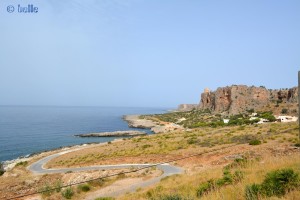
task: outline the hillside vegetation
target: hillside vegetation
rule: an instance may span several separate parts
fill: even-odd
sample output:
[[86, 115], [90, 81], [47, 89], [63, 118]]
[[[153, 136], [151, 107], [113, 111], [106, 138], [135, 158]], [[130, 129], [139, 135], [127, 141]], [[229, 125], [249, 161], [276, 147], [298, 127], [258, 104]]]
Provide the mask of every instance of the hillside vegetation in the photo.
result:
[[[260, 119], [265, 119], [271, 122], [277, 121], [272, 111], [263, 111], [257, 112], [257, 119], [251, 119], [251, 115], [254, 110], [248, 110], [248, 112], [242, 114], [230, 115], [212, 114], [208, 109], [202, 110], [196, 109], [192, 109], [194, 110], [180, 112], [180, 111], [161, 114], [147, 115], [141, 115], [140, 118], [143, 119], [147, 119], [155, 121], [162, 124], [165, 122], [170, 123], [174, 123], [182, 126], [186, 128], [195, 128], [208, 126], [211, 127], [226, 126], [245, 125], [254, 124], [260, 121]], [[223, 119], [228, 119], [229, 121], [228, 123], [224, 123]]]
[[263, 143], [267, 143], [270, 141], [276, 141], [282, 143], [288, 142], [292, 144], [298, 142], [298, 125], [295, 123], [268, 123], [270, 124], [234, 126], [214, 128], [210, 127], [204, 127], [200, 129], [194, 129], [190, 131], [182, 132], [172, 132], [164, 134], [157, 134], [137, 137], [130, 139], [125, 139], [117, 143], [107, 144], [102, 147], [90, 148], [80, 152], [66, 154], [52, 160], [47, 166], [50, 167], [69, 167], [90, 165], [97, 164], [102, 164], [123, 163], [127, 161], [137, 162], [157, 162], [164, 161], [168, 158], [178, 157], [178, 155], [186, 154], [190, 154], [204, 150], [221, 147], [222, 145], [243, 144], [247, 144], [254, 140], [258, 140]]
[[[185, 199], [265, 199], [273, 198], [296, 199], [300, 195], [298, 178], [300, 171], [300, 158], [299, 149], [294, 145], [298, 142], [298, 123], [267, 123], [269, 124], [220, 127], [204, 127], [183, 132], [174, 132], [144, 136], [123, 140], [102, 146], [88, 149], [63, 155], [51, 161], [48, 166], [55, 167], [67, 167], [91, 165], [125, 163], [149, 163], [162, 162], [201, 153], [198, 156], [172, 163], [185, 169], [186, 173], [165, 178], [159, 184], [149, 188], [142, 188], [133, 193], [118, 197], [117, 199], [156, 199], [160, 200]], [[274, 189], [266, 190], [266, 186], [277, 180], [282, 176], [289, 180], [283, 185], [279, 186], [283, 188], [280, 194], [275, 194]]]

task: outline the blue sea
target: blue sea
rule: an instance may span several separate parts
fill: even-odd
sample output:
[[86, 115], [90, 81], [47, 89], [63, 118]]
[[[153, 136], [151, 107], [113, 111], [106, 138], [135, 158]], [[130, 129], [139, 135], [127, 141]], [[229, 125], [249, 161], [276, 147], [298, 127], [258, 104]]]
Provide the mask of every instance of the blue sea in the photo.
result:
[[160, 108], [143, 108], [109, 107], [73, 107], [39, 106], [0, 106], [0, 161], [9, 160], [39, 152], [53, 149], [65, 146], [80, 144], [106, 142], [116, 139], [111, 137], [99, 138], [85, 138], [75, 137], [74, 134], [126, 130], [141, 130], [137, 129], [129, 128], [126, 122], [122, 120], [122, 115], [164, 113], [168, 109]]

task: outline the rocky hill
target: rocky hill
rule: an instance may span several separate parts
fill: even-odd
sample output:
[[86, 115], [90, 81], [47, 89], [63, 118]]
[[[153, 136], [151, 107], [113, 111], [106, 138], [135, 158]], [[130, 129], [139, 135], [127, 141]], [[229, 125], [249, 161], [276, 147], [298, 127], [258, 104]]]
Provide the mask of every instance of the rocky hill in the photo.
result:
[[235, 114], [242, 113], [248, 110], [255, 110], [255, 111], [268, 109], [274, 111], [279, 114], [283, 109], [287, 109], [288, 114], [297, 113], [298, 91], [298, 87], [294, 87], [289, 89], [280, 89], [276, 90], [268, 89], [262, 86], [260, 87], [241, 85], [233, 85], [225, 87], [220, 87], [215, 91], [210, 91], [209, 89], [205, 89], [201, 95], [201, 99], [198, 105], [197, 109], [208, 109], [214, 113]]

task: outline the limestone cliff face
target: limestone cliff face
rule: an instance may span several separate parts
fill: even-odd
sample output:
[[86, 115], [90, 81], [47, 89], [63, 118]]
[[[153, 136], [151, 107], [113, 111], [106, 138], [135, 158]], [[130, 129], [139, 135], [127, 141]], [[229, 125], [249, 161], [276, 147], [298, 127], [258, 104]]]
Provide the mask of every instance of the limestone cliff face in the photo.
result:
[[278, 101], [278, 100], [286, 102], [296, 103], [298, 96], [298, 88], [296, 87], [290, 89], [280, 90], [269, 90], [263, 87], [255, 87], [253, 86], [249, 87], [245, 85], [232, 85], [234, 86], [220, 87], [215, 91], [211, 93], [207, 88], [201, 95], [201, 100], [199, 104], [199, 109], [208, 109], [215, 113], [222, 113], [235, 114], [242, 113], [250, 109], [258, 110], [272, 101]]
[[278, 100], [286, 102], [297, 103], [298, 101], [298, 87], [293, 87], [293, 88], [281, 90], [272, 90], [270, 93], [270, 99], [273, 100]]

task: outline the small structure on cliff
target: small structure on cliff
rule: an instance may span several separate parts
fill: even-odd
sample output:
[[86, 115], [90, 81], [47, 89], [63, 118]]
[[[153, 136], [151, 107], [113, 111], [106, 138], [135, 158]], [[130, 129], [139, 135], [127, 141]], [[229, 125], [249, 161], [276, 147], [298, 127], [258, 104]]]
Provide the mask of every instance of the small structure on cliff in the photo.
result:
[[204, 91], [204, 93], [210, 93], [210, 89], [209, 88], [205, 88]]

